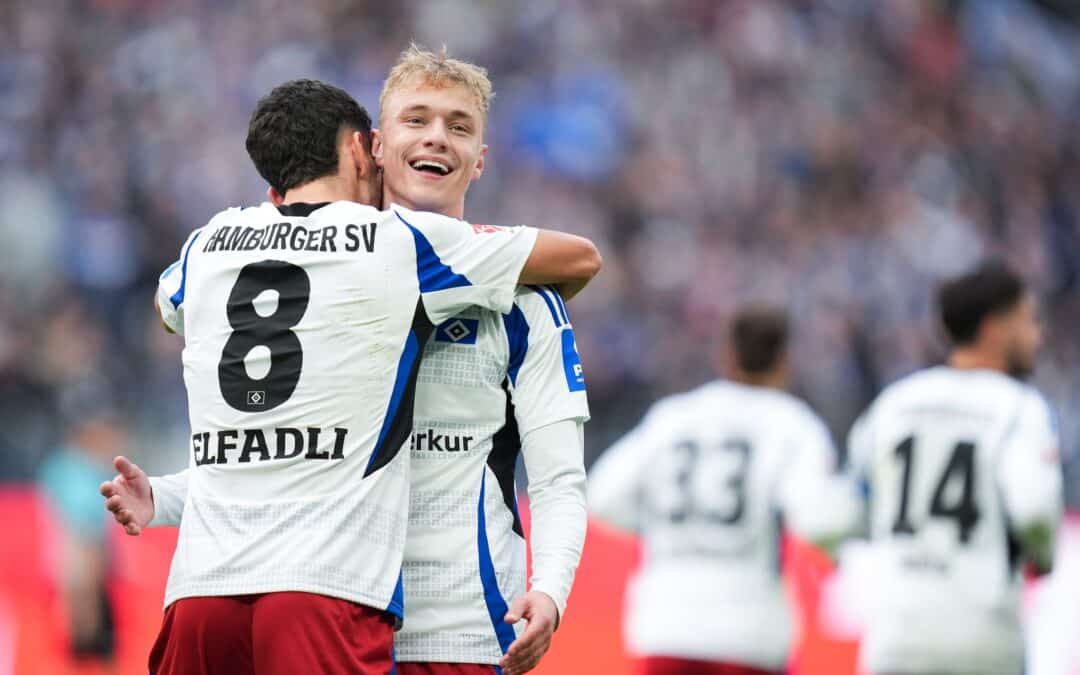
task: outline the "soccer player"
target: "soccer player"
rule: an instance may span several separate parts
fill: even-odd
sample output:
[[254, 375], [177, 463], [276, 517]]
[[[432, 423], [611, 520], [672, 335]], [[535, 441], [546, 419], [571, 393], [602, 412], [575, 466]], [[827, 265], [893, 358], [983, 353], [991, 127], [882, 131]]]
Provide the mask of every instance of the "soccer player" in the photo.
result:
[[1033, 298], [1017, 275], [1002, 263], [988, 262], [966, 275], [943, 284], [939, 294], [941, 319], [954, 347], [945, 365], [918, 372], [884, 389], [852, 429], [849, 440], [850, 463], [869, 500], [869, 525], [876, 572], [873, 589], [878, 593], [860, 654], [865, 671], [872, 674], [960, 674], [1019, 675], [1024, 669], [1023, 641], [1018, 608], [1023, 563], [1030, 563], [1037, 572], [1049, 571], [1063, 499], [1056, 433], [1050, 410], [1038, 392], [1018, 379], [1031, 371], [1042, 335]]
[[644, 562], [629, 586], [625, 635], [629, 648], [640, 657], [636, 670], [643, 675], [769, 675], [784, 671], [792, 640], [793, 618], [781, 577], [781, 531], [785, 525], [810, 540], [839, 531], [844, 513], [822, 501], [836, 463], [835, 450], [825, 425], [808, 406], [786, 392], [789, 381], [786, 314], [771, 308], [746, 308], [734, 317], [724, 358], [730, 377], [656, 402], [638, 426], [605, 452], [589, 472], [589, 508], [600, 518], [643, 537]]
[[[584, 382], [565, 305], [553, 288], [519, 288], [510, 313], [470, 310], [437, 327], [419, 374], [412, 448], [412, 502], [403, 573], [406, 619], [395, 640], [399, 673], [490, 673], [502, 663], [508, 675], [532, 668], [546, 650], [566, 600], [583, 544], [585, 525], [582, 425], [588, 416]], [[385, 201], [461, 217], [467, 188], [483, 172], [483, 134], [492, 93], [490, 82], [481, 68], [413, 47], [406, 51], [387, 79], [382, 98], [381, 133], [376, 131], [375, 156], [384, 169]], [[525, 592], [525, 553], [512, 473], [520, 449], [530, 476], [529, 490], [534, 513], [532, 590]], [[158, 512], [153, 524], [168, 524], [170, 512], [178, 518], [183, 504], [183, 475], [153, 479]], [[506, 620], [529, 622], [524, 635]]]
[[598, 269], [594, 247], [579, 238], [525, 228], [475, 228], [457, 220], [395, 206], [384, 212], [349, 200], [377, 198], [369, 117], [344, 91], [313, 81], [294, 81], [277, 88], [256, 106], [246, 144], [257, 169], [273, 188], [281, 204], [223, 211], [189, 237], [179, 262], [162, 274], [157, 297], [166, 327], [185, 336], [184, 367], [192, 428], [191, 455], [182, 525], [166, 592], [167, 611], [149, 666], [153, 673], [387, 673], [391, 669], [392, 615], [401, 616], [401, 567], [408, 511], [409, 452], [400, 452], [412, 429], [413, 400], [422, 347], [437, 325], [471, 305], [510, 312], [517, 282], [580, 283]]

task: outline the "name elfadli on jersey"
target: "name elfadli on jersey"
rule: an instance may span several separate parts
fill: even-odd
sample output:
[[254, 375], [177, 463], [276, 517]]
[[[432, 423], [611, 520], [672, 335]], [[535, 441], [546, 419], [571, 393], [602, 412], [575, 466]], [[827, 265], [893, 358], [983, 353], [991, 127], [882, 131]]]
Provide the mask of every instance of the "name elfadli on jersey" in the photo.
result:
[[192, 435], [192, 448], [196, 466], [213, 464], [218, 465], [292, 459], [299, 457], [310, 460], [339, 460], [344, 458], [344, 448], [348, 430], [344, 428], [324, 429], [314, 427], [304, 428], [282, 427], [268, 430], [258, 429], [225, 429], [214, 432], [200, 432]]

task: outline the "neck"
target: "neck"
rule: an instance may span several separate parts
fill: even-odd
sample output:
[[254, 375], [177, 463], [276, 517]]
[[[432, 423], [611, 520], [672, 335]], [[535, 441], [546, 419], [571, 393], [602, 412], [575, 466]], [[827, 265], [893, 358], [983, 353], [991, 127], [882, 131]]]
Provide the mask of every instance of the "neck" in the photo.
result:
[[776, 371], [770, 371], [762, 373], [750, 373], [739, 370], [733, 371], [730, 379], [737, 383], [751, 386], [781, 390], [787, 390], [787, 385], [786, 378], [782, 372]]
[[962, 347], [954, 350], [948, 358], [947, 363], [950, 367], [962, 370], [992, 370], [1004, 373], [1008, 370], [1006, 360], [1003, 355], [992, 353], [988, 350], [971, 347]]
[[282, 201], [283, 204], [302, 203], [318, 203], [355, 200], [355, 191], [351, 191], [339, 177], [333, 176], [318, 179], [288, 190]]
[[384, 198], [384, 208], [388, 208], [390, 204], [395, 203], [414, 211], [427, 211], [462, 220], [464, 219], [464, 197], [457, 202], [448, 206], [435, 206], [418, 203], [402, 195], [394, 193], [391, 189], [384, 189], [383, 200]]

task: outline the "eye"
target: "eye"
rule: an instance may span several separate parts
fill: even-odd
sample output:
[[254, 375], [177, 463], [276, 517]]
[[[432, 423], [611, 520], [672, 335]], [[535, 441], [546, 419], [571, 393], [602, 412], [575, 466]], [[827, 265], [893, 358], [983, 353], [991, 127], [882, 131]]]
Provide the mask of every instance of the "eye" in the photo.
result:
[[468, 126], [463, 124], [454, 124], [449, 128], [456, 133], [460, 133], [467, 134], [471, 132]]
[[403, 121], [410, 126], [415, 126], [422, 125], [424, 121], [422, 118], [415, 116], [410, 116]]

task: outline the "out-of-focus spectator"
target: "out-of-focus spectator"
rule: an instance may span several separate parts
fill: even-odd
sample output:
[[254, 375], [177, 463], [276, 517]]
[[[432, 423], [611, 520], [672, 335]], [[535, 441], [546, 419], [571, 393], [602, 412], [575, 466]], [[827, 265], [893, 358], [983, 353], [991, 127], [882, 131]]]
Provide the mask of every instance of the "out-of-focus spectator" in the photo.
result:
[[107, 527], [109, 520], [101, 512], [97, 486], [112, 477], [111, 457], [127, 448], [127, 432], [119, 412], [112, 406], [109, 393], [93, 380], [89, 379], [72, 385], [62, 395], [62, 414], [67, 432], [63, 444], [46, 459], [40, 470], [39, 483], [61, 528], [62, 546], [59, 575], [69, 629], [71, 649], [75, 659], [92, 659], [107, 663], [113, 659], [115, 644], [113, 603], [109, 593], [111, 571]]

